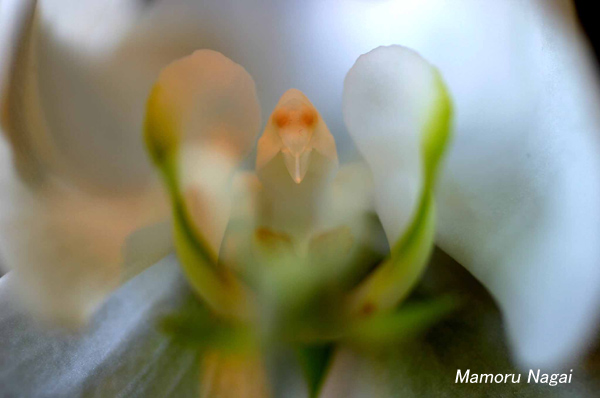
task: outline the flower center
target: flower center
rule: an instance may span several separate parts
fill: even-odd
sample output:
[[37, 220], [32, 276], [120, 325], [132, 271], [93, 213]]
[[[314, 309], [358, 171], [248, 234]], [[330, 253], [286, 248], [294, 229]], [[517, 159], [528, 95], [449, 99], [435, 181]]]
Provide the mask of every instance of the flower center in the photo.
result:
[[299, 184], [304, 178], [308, 169], [312, 149], [311, 145], [311, 139], [313, 135], [317, 120], [317, 115], [314, 108], [304, 103], [297, 98], [292, 98], [279, 106], [274, 112], [272, 117], [275, 128], [284, 145], [282, 152], [286, 166], [290, 175], [295, 182]]
[[337, 165], [337, 157], [334, 141], [325, 123], [313, 105], [303, 93], [295, 89], [289, 89], [281, 98], [274, 110], [267, 124], [258, 148], [257, 171], [261, 169], [281, 152], [282, 158], [288, 173], [296, 184], [300, 184], [305, 178], [310, 169], [310, 165], [315, 162], [315, 151]]

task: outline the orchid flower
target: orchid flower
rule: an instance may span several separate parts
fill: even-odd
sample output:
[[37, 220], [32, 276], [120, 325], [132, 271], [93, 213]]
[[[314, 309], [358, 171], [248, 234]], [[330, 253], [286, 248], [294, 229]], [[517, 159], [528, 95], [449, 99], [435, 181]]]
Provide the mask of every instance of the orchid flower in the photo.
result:
[[[2, 127], [0, 185], [0, 256], [9, 273], [0, 280], [0, 384], [6, 396], [159, 396], [264, 395], [383, 396], [388, 392], [419, 396], [463, 387], [453, 385], [457, 357], [466, 353], [483, 366], [506, 366], [501, 327], [505, 329], [512, 363], [521, 368], [577, 366], [596, 337], [600, 304], [600, 161], [597, 75], [569, 1], [498, 2], [484, 5], [476, 1], [388, 1], [216, 2], [197, 5], [182, 1], [141, 6], [137, 2], [0, 1], [0, 91]], [[435, 240], [436, 244], [484, 285], [499, 307], [503, 321], [486, 328], [493, 310], [480, 310], [472, 285], [459, 284], [475, 310], [458, 319], [478, 322], [476, 348], [462, 337], [446, 340], [467, 326], [440, 327], [421, 340], [412, 338], [448, 314], [454, 300], [403, 304], [416, 287], [418, 296], [438, 274], [462, 272], [438, 251], [429, 262], [431, 274], [419, 285]], [[279, 352], [280, 344], [290, 347], [298, 368], [290, 365], [285, 350], [273, 360], [263, 348]], [[381, 355], [383, 351], [402, 346], [400, 355]], [[526, 385], [528, 395], [549, 391]], [[77, 331], [48, 328], [48, 324], [66, 326]], [[304, 371], [307, 384], [295, 377]]]

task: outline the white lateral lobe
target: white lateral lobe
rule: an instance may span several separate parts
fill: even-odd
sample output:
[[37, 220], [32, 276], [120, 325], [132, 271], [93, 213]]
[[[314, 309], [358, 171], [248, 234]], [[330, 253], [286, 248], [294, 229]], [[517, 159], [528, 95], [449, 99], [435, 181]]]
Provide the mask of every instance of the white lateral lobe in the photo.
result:
[[469, 114], [458, 118], [455, 149], [451, 155], [439, 192], [440, 218], [438, 240], [440, 246], [468, 268], [491, 291], [503, 310], [511, 342], [519, 362], [524, 367], [541, 365], [558, 366], [569, 362], [585, 351], [597, 327], [600, 301], [600, 149], [598, 141], [600, 132], [598, 82], [594, 63], [577, 27], [573, 8], [567, 7], [563, 20], [555, 12], [538, 4], [525, 9], [524, 36], [504, 39], [500, 46], [509, 46], [511, 52], [496, 54], [497, 64], [490, 63], [490, 82], [481, 81], [480, 94], [459, 92], [472, 103], [470, 108], [461, 107], [460, 96], [457, 111]]

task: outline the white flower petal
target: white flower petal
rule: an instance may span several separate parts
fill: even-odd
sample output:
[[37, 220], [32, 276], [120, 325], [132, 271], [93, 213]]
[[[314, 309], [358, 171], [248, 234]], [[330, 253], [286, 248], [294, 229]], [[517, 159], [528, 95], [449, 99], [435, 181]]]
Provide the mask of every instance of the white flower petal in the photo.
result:
[[103, 0], [91, 2], [84, 2], [77, 0], [39, 0], [39, 11], [44, 15], [43, 19], [52, 25], [51, 29], [56, 40], [77, 48], [81, 51], [86, 52], [91, 56], [109, 52], [121, 43], [124, 37], [134, 28], [144, 11], [144, 3], [136, 0]]
[[[159, 242], [151, 236], [138, 236], [130, 245], [125, 244], [130, 235], [139, 227], [160, 221], [160, 210], [155, 205], [161, 201], [151, 192], [141, 192], [137, 195], [110, 197], [89, 194], [49, 177], [37, 186], [21, 182], [10, 161], [10, 156], [4, 142], [0, 140], [0, 157], [2, 168], [0, 179], [0, 249], [4, 265], [14, 270], [14, 277], [21, 287], [20, 292], [35, 313], [52, 320], [75, 325], [85, 320], [102, 301], [107, 294], [119, 285], [124, 277], [129, 276], [127, 263], [139, 271], [168, 253], [172, 246], [170, 236], [161, 235]], [[147, 245], [153, 245], [149, 253]]]
[[435, 71], [423, 58], [409, 49], [398, 46], [378, 48], [360, 57], [348, 73], [345, 82], [343, 109], [345, 121], [349, 132], [372, 170], [377, 201], [376, 207], [391, 246], [398, 240], [415, 212], [421, 192], [424, 188], [424, 163], [421, 150], [424, 126], [432, 116], [438, 96]]
[[70, 0], [49, 0], [38, 2], [31, 38], [24, 50], [27, 56], [20, 65], [21, 73], [13, 77], [20, 92], [12, 107], [26, 109], [18, 114], [12, 111], [9, 116], [28, 129], [19, 137], [43, 162], [44, 167], [83, 186], [108, 189], [112, 192], [129, 190], [149, 183], [155, 176], [140, 138], [147, 96], [161, 69], [174, 60], [206, 45], [201, 42], [202, 35], [190, 29], [197, 22], [187, 18], [182, 22], [154, 12], [152, 7], [143, 7], [140, 1], [115, 1], [82, 2]]
[[[50, 132], [39, 100], [34, 53], [39, 24], [26, 17], [26, 9], [17, 7], [12, 10], [23, 14], [4, 14], [13, 24], [6, 25], [9, 29], [2, 32], [2, 48], [6, 55], [2, 60], [2, 122], [3, 136], [0, 142], [0, 246], [5, 266], [16, 271], [14, 277], [21, 286], [19, 290], [35, 312], [46, 318], [75, 325], [86, 319], [108, 293], [123, 280], [166, 255], [172, 248], [170, 236], [139, 232], [128, 241], [129, 235], [139, 228], [154, 229], [151, 225], [167, 217], [167, 207], [160, 188], [157, 183], [138, 186], [134, 189], [105, 192], [92, 180], [75, 180], [61, 172], [61, 162], [55, 162], [51, 155], [56, 154], [53, 140], [44, 134]], [[138, 146], [143, 148], [140, 127], [137, 133]], [[3, 4], [9, 12], [10, 2]]]
[[[10, 75], [3, 77], [10, 79], [2, 98], [4, 111], [3, 126], [20, 149], [26, 149], [29, 157], [35, 157], [37, 166], [61, 175], [87, 187], [92, 186], [96, 189], [109, 187], [111, 191], [122, 190], [129, 184], [143, 185], [148, 178], [150, 169], [139, 138], [145, 92], [137, 93], [126, 84], [115, 87], [116, 81], [109, 74], [116, 69], [114, 57], [87, 52], [64, 39], [60, 23], [65, 15], [58, 10], [61, 2], [51, 1], [41, 1], [37, 5], [33, 23], [23, 26], [28, 33], [18, 45], [19, 54]], [[125, 109], [114, 112], [119, 105], [109, 97], [117, 98], [117, 91], [122, 99], [134, 95], [140, 96], [138, 118], [123, 116], [128, 114]], [[111, 22], [121, 8], [113, 8], [113, 12], [104, 16]], [[134, 110], [128, 109], [130, 115], [137, 115]], [[67, 19], [81, 22], [81, 18]], [[151, 82], [146, 79], [146, 90]]]
[[522, 34], [502, 39], [510, 52], [477, 56], [488, 57], [478, 68], [482, 74], [486, 67], [493, 78], [474, 75], [473, 83], [478, 82], [477, 92], [457, 93], [459, 113], [462, 102], [465, 115], [458, 121], [456, 147], [440, 191], [440, 246], [462, 263], [487, 286], [498, 301], [506, 317], [508, 332], [519, 361], [523, 366], [560, 365], [581, 355], [596, 336], [600, 311], [600, 141], [600, 101], [597, 70], [578, 29], [574, 9], [564, 2], [566, 15], [564, 19], [539, 4], [531, 8], [513, 7], [509, 12]]
[[259, 132], [261, 121], [260, 108], [253, 79], [244, 68], [216, 51], [199, 50], [172, 63], [162, 70], [148, 100], [145, 130], [148, 149], [167, 178], [165, 182], [173, 195], [181, 195], [187, 207], [186, 211], [209, 244], [212, 250], [217, 254], [229, 218], [230, 206], [230, 188], [235, 170], [239, 163], [250, 151]]
[[0, 374], [1, 396], [14, 397], [78, 396], [93, 397], [198, 397], [199, 363], [197, 354], [176, 344], [157, 330], [156, 326], [161, 316], [173, 310], [190, 294], [180, 273], [178, 264], [174, 257], [169, 257], [130, 281], [117, 291], [97, 313], [87, 329], [75, 334], [43, 327], [24, 310], [14, 298], [14, 290], [18, 288], [11, 272], [0, 280]]
[[377, 48], [359, 58], [346, 76], [343, 97], [343, 115], [349, 131], [373, 172], [376, 209], [387, 235], [391, 250], [390, 260], [381, 265], [358, 289], [352, 301], [353, 311], [364, 312], [393, 308], [406, 296], [422, 274], [433, 245], [435, 226], [435, 209], [433, 194], [438, 166], [449, 140], [452, 111], [452, 104], [443, 81], [436, 69], [416, 53], [405, 47], [395, 45]]
[[197, 145], [212, 148], [238, 162], [250, 151], [256, 139], [261, 122], [260, 105], [257, 98], [254, 80], [243, 67], [217, 52], [209, 50], [199, 50], [190, 55], [174, 61], [163, 69], [159, 75], [148, 102], [147, 123], [160, 123], [160, 126], [147, 126], [146, 135], [149, 128], [161, 130], [156, 133], [165, 137], [154, 135], [146, 139], [173, 139], [172, 144], [178, 146], [172, 150]]
[[162, 220], [167, 216], [163, 195], [158, 188], [143, 190], [125, 195], [101, 195], [82, 191], [52, 176], [45, 176], [42, 182], [22, 181], [11, 160], [11, 154], [3, 138], [0, 139], [0, 248], [3, 265], [14, 271], [14, 277], [21, 286], [20, 291], [34, 312], [50, 320], [72, 324], [77, 324], [85, 320], [110, 292], [124, 280], [134, 275], [172, 251], [171, 227]]

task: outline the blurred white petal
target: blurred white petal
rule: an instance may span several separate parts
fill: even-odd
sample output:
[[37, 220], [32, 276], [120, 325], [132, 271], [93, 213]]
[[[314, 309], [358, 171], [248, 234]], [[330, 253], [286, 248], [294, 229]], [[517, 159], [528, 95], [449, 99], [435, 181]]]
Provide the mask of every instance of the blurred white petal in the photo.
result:
[[[37, 167], [60, 175], [83, 187], [96, 189], [109, 188], [113, 191], [131, 189], [132, 183], [136, 188], [148, 183], [150, 169], [140, 141], [143, 102], [151, 80], [146, 79], [146, 85], [141, 94], [109, 75], [120, 69], [115, 66], [114, 52], [85, 51], [85, 47], [65, 40], [65, 35], [60, 33], [65, 13], [57, 11], [58, 1], [42, 1], [37, 3], [35, 17], [25, 41], [20, 44], [18, 56], [11, 75], [7, 93], [2, 97], [4, 110], [3, 126], [19, 150], [27, 150], [28, 156], [36, 159]], [[123, 98], [138, 97], [139, 110], [123, 108], [113, 99], [118, 97]], [[122, 8], [117, 8], [103, 17], [95, 15], [101, 27], [103, 20], [113, 21], [114, 14]], [[81, 21], [82, 17], [65, 19], [69, 21]], [[85, 35], [78, 34], [82, 42]]]
[[2, 389], [0, 396], [15, 397], [82, 396], [87, 397], [198, 397], [199, 370], [197, 354], [174, 344], [170, 339], [158, 332], [156, 323], [162, 315], [175, 309], [190, 293], [179, 271], [178, 265], [174, 257], [169, 257], [130, 281], [117, 291], [97, 313], [87, 329], [78, 334], [67, 334], [62, 330], [47, 329], [31, 318], [14, 297], [14, 289], [18, 289], [11, 273], [0, 279], [0, 382]]
[[[261, 116], [254, 80], [243, 67], [217, 52], [209, 50], [198, 50], [192, 54], [174, 61], [163, 69], [157, 79], [148, 102], [146, 123], [160, 123], [169, 125], [151, 126], [146, 127], [161, 130], [155, 133], [146, 131], [146, 134], [154, 134], [148, 139], [172, 138], [176, 150], [187, 145], [199, 145], [207, 148], [211, 147], [236, 161], [246, 156], [251, 149], [259, 132]], [[169, 136], [161, 137], [155, 134], [168, 134]]]
[[259, 132], [261, 120], [259, 104], [253, 79], [244, 68], [217, 52], [208, 50], [199, 50], [172, 63], [162, 70], [148, 100], [145, 131], [149, 151], [167, 177], [166, 182], [173, 194], [182, 195], [189, 216], [212, 248], [217, 254], [228, 221], [231, 203], [231, 185], [236, 166], [250, 151]]
[[578, 29], [574, 10], [564, 3], [566, 15], [563, 20], [539, 2], [529, 7], [512, 7], [494, 15], [512, 21], [513, 27], [505, 37], [489, 37], [487, 41], [502, 40], [500, 49], [477, 54], [480, 65], [472, 75], [471, 89], [456, 79], [450, 69], [447, 75], [451, 88], [455, 83], [458, 113], [456, 144], [440, 193], [439, 245], [464, 265], [491, 290], [505, 314], [509, 336], [522, 366], [557, 365], [573, 360], [587, 348], [591, 339], [596, 337], [600, 307], [600, 134], [598, 77], [595, 65]]
[[[10, 64], [2, 63], [2, 137], [0, 141], [0, 248], [4, 264], [10, 269], [15, 269], [14, 277], [21, 287], [20, 292], [36, 313], [56, 321], [73, 324], [83, 321], [103, 299], [125, 276], [126, 262], [134, 264], [137, 272], [167, 254], [171, 248], [171, 239], [167, 237], [159, 242], [139, 234], [132, 244], [138, 248], [126, 249], [128, 236], [137, 229], [160, 221], [166, 217], [166, 204], [161, 191], [156, 183], [123, 192], [104, 192], [91, 181], [75, 181], [63, 174], [45, 150], [48, 129], [39, 104], [34, 76], [35, 66], [32, 62], [30, 47], [32, 36], [18, 33], [28, 31], [29, 18], [16, 18], [24, 24], [3, 32], [2, 41]], [[154, 245], [150, 251], [140, 250], [150, 244]], [[137, 133], [141, 148], [141, 132]]]
[[144, 9], [144, 2], [137, 0], [101, 0], [92, 2], [75, 0], [39, 0], [38, 3], [45, 20], [51, 24], [54, 39], [73, 47], [77, 47], [79, 51], [86, 52], [89, 56], [96, 57], [110, 51], [120, 44], [124, 36], [133, 29], [142, 16]]
[[26, 71], [16, 76], [23, 103], [12, 106], [26, 108], [19, 122], [27, 126], [29, 131], [20, 138], [30, 146], [43, 161], [44, 166], [82, 186], [124, 191], [148, 185], [155, 177], [140, 137], [147, 96], [161, 69], [172, 61], [207, 45], [201, 42], [201, 35], [191, 29], [197, 24], [188, 17], [181, 21], [170, 19], [170, 13], [158, 13], [136, 1], [114, 1], [82, 2], [70, 0], [48, 0], [38, 2], [32, 40], [28, 43], [27, 56], [19, 68]]
[[0, 156], [2, 171], [0, 178], [0, 250], [4, 264], [15, 271], [13, 277], [21, 287], [18, 291], [37, 315], [68, 324], [77, 324], [85, 320], [102, 301], [132, 270], [128, 270], [128, 263], [138, 272], [167, 254], [172, 246], [170, 235], [162, 234], [159, 241], [148, 235], [141, 235], [126, 244], [127, 239], [137, 228], [161, 220], [156, 218], [156, 198], [149, 192], [140, 192], [138, 196], [131, 195], [118, 197], [91, 195], [49, 177], [41, 186], [30, 186], [20, 180], [10, 162], [10, 156], [4, 142], [0, 140]]

